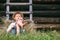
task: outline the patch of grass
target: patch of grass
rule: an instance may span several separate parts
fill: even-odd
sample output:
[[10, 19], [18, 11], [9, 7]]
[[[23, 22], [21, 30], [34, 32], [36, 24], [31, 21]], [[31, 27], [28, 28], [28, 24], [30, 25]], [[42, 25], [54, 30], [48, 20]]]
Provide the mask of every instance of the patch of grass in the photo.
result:
[[1, 32], [0, 35], [0, 40], [60, 40], [60, 32], [55, 31], [43, 32], [45, 31], [41, 32], [40, 31], [38, 32], [34, 31], [36, 32], [31, 32], [27, 33], [27, 32], [24, 34], [22, 33], [19, 35], [18, 36], [10, 34], [3, 32], [5, 33]]
[[[26, 27], [26, 32], [25, 33], [21, 33], [18, 36], [1, 31], [0, 31], [0, 40], [60, 40], [60, 31], [56, 31], [55, 29], [54, 31], [36, 31], [32, 29], [32, 27], [35, 27], [33, 23], [28, 24]], [[7, 22], [3, 19], [4, 25], [5, 25], [5, 27], [7, 27], [7, 25], [9, 25], [11, 23]], [[4, 31], [6, 31], [4, 30]], [[31, 26], [31, 27], [30, 26]], [[32, 29], [32, 30], [31, 29]], [[31, 31], [31, 32], [30, 32]]]

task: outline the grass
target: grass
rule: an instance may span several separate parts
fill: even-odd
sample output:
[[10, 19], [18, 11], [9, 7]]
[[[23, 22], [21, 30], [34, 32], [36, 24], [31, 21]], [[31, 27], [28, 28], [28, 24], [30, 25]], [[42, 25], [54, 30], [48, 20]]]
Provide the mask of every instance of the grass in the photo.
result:
[[39, 32], [33, 31], [35, 32], [28, 32], [30, 33], [26, 32], [25, 34], [21, 33], [21, 34], [17, 36], [15, 35], [9, 34], [5, 32], [1, 32], [0, 35], [0, 40], [60, 40], [60, 32], [54, 31], [46, 31], [48, 32], [40, 31], [42, 32], [38, 31]]
[[[4, 32], [5, 31], [0, 31], [0, 40], [60, 40], [60, 31], [55, 31], [57, 30], [51, 31], [34, 31], [36, 30], [29, 32], [28, 31], [29, 30], [28, 27], [30, 26], [33, 27], [35, 25], [31, 23], [32, 24], [27, 25], [27, 29], [26, 27], [27, 31], [27, 32], [23, 33], [20, 33], [18, 36]], [[6, 25], [5, 26], [6, 28], [8, 24], [9, 26], [9, 22], [4, 21], [4, 19], [2, 19], [4, 23], [2, 23]], [[33, 26], [31, 26], [31, 25], [32, 25]], [[30, 30], [31, 30], [31, 29], [30, 28]]]

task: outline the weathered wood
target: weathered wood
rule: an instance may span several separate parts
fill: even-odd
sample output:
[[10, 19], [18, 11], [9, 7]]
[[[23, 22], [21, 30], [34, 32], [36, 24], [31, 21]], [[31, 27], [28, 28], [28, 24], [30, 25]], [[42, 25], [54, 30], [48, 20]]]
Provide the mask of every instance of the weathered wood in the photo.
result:
[[60, 18], [56, 18], [48, 17], [33, 17], [34, 23], [39, 24], [43, 24], [41, 23], [46, 24], [52, 23], [53, 24], [58, 24], [56, 23], [60, 24]]
[[10, 3], [10, 0], [7, 0], [6, 5], [7, 5], [6, 8], [6, 20], [9, 20], [9, 12], [10, 14], [15, 12], [10, 12], [9, 9], [9, 5], [29, 5], [29, 12], [21, 12], [26, 14], [30, 13], [30, 20], [32, 20], [32, 0], [28, 0], [30, 1], [27, 3]]
[[5, 4], [12, 5], [29, 5], [31, 3], [7, 3]]
[[[19, 11], [24, 14], [28, 14], [32, 12], [26, 11], [22, 11], [24, 12]], [[12, 14], [16, 12], [17, 11], [12, 11], [8, 12], [5, 12], [11, 14]]]
[[33, 29], [42, 30], [60, 30], [60, 24], [35, 24], [35, 28]]
[[44, 13], [49, 13], [47, 14], [51, 13], [49, 14], [54, 13], [60, 13], [60, 11], [58, 9], [57, 11], [55, 10], [51, 11], [53, 10], [48, 10], [44, 11], [46, 10], [42, 11], [43, 10], [39, 11], [32, 11], [35, 13], [41, 13], [39, 14]]

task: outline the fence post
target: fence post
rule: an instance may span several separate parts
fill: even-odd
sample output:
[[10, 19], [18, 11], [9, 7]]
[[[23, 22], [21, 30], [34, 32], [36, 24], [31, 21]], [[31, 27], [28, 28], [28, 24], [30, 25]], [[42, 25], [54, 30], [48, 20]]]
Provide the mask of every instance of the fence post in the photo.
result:
[[8, 22], [9, 18], [9, 4], [8, 4], [10, 1], [11, 0], [7, 0], [6, 3], [7, 4], [6, 7], [6, 19]]
[[32, 21], [32, 0], [29, 0], [30, 5], [29, 5], [30, 17], [30, 21]]
[[[11, 11], [9, 10], [9, 5], [12, 5], [12, 4], [10, 4], [10, 0], [8, 0], [6, 1], [6, 20], [9, 20], [9, 12]], [[28, 4], [29, 5], [29, 12], [30, 12], [30, 21], [32, 21], [32, 17], [34, 16], [32, 15], [32, 0], [29, 0], [29, 4]], [[14, 5], [14, 4], [13, 4]]]

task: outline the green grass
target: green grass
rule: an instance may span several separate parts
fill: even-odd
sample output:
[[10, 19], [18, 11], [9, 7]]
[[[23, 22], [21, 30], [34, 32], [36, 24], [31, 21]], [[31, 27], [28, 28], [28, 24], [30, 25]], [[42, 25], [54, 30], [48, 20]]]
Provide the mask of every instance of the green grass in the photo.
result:
[[[20, 33], [18, 36], [6, 33], [7, 32], [0, 31], [0, 40], [60, 40], [60, 31], [55, 31], [57, 30], [51, 31], [39, 31], [35, 32], [37, 31], [33, 31], [29, 32], [28, 30], [28, 26], [29, 28], [32, 24], [32, 28], [34, 25], [32, 23], [28, 25], [26, 29], [27, 29], [27, 32], [23, 34], [24, 33]], [[9, 22], [6, 22], [3, 18], [3, 22], [5, 23], [2, 23], [6, 25], [5, 26], [6, 28], [9, 24]]]
[[17, 36], [15, 35], [9, 34], [5, 32], [0, 32], [0, 40], [60, 40], [60, 32], [54, 31], [49, 31], [47, 32], [41, 31], [42, 32], [38, 31], [38, 32], [34, 31], [35, 32], [28, 32], [30, 33], [26, 32], [25, 34], [21, 33], [21, 34]]

